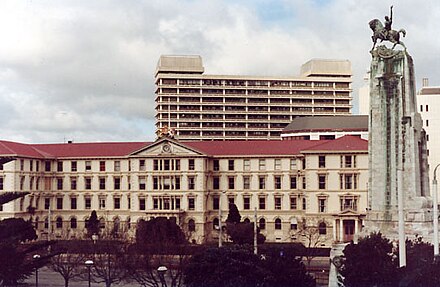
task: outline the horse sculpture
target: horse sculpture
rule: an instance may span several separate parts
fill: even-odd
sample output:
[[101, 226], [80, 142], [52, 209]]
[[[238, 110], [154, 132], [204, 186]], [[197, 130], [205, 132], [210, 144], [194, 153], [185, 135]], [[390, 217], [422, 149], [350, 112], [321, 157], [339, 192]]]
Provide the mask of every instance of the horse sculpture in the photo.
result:
[[372, 19], [369, 23], [370, 28], [372, 29], [373, 33], [372, 39], [374, 44], [372, 50], [374, 49], [378, 39], [382, 40], [380, 42], [384, 41], [388, 41], [394, 44], [392, 48], [393, 50], [398, 43], [406, 49], [405, 45], [404, 44], [400, 39], [400, 32], [404, 38], [407, 32], [403, 29], [398, 30], [400, 31], [392, 30], [387, 30], [383, 25], [380, 20], [376, 19]]

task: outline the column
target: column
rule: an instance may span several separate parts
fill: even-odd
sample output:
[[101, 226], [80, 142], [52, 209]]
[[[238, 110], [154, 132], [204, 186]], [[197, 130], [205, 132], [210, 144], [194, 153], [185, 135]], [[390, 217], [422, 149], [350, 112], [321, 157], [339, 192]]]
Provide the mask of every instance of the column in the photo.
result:
[[343, 224], [344, 220], [342, 219], [340, 219], [340, 231], [339, 229], [340, 233], [340, 242], [343, 242], [344, 238], [344, 226]]
[[336, 242], [337, 240], [337, 221], [335, 218], [333, 221], [333, 241]]

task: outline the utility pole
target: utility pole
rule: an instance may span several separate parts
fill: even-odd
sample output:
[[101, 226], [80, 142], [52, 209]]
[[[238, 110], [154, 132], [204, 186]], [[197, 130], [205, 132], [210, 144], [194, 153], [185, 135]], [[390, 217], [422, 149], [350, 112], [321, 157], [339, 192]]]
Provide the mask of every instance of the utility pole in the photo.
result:
[[439, 163], [435, 168], [434, 171], [432, 184], [433, 188], [433, 195], [432, 193], [433, 201], [433, 236], [434, 254], [434, 258], [438, 257], [439, 255], [439, 240], [438, 235], [439, 237], [438, 230], [438, 201], [437, 186], [437, 182], [436, 175], [437, 169], [440, 165]]
[[219, 226], [218, 224], [219, 230], [219, 236], [218, 247], [221, 248], [222, 246], [222, 218], [221, 201], [221, 195], [220, 193], [219, 200]]
[[257, 231], [258, 233], [257, 226], [257, 209], [255, 206], [254, 211], [254, 254], [257, 255], [258, 253], [257, 236]]
[[397, 177], [398, 185], [397, 183], [398, 195], [398, 220], [399, 242], [399, 263], [400, 267], [402, 267], [406, 266], [406, 253], [405, 230], [404, 207], [404, 201], [403, 186], [402, 181], [403, 179], [402, 174], [402, 170], [398, 168], [397, 173]]

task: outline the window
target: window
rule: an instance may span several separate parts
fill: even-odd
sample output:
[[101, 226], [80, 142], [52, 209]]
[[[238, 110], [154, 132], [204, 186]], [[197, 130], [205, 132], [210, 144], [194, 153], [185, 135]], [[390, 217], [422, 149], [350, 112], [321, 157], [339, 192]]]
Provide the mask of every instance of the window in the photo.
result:
[[325, 189], [326, 189], [326, 175], [318, 175], [318, 187], [320, 190]]
[[266, 163], [265, 159], [259, 159], [259, 170], [265, 170], [266, 168]]
[[304, 191], [307, 187], [306, 178], [304, 175], [302, 178], [302, 188]]
[[104, 197], [100, 197], [99, 200], [99, 209], [105, 209], [106, 207], [106, 198]]
[[229, 206], [235, 204], [235, 197], [233, 196], [228, 196], [228, 204]]
[[24, 189], [25, 177], [26, 176], [21, 176], [20, 179], [20, 190], [23, 190]]
[[104, 177], [99, 177], [99, 188], [100, 190], [104, 190], [106, 187], [106, 178]]
[[188, 162], [188, 169], [191, 170], [195, 170], [195, 160], [193, 159], [189, 159]]
[[86, 190], [90, 190], [91, 189], [91, 185], [92, 179], [88, 177], [89, 178], [85, 178], [85, 188]]
[[[139, 176], [139, 189], [141, 190], [145, 190], [146, 188], [146, 180], [145, 176]], [[157, 180], [157, 177], [155, 177], [153, 178]], [[157, 187], [157, 186], [153, 188], [156, 189], [157, 189]], [[157, 183], [155, 184], [157, 185]]]
[[244, 176], [243, 179], [243, 189], [250, 189], [250, 177], [248, 176]]
[[85, 197], [85, 209], [91, 209], [91, 197]]
[[357, 197], [352, 195], [345, 195], [340, 198], [340, 210], [343, 211], [350, 209], [354, 211], [357, 211]]
[[44, 201], [44, 207], [47, 211], [50, 207], [50, 198], [45, 198]]
[[425, 121], [426, 125], [424, 126], [428, 127], [429, 125], [429, 120], [427, 120]]
[[265, 210], [266, 208], [266, 197], [264, 196], [260, 196], [259, 199], [259, 209], [261, 210]]
[[71, 217], [70, 224], [70, 228], [72, 229], [76, 229], [77, 227], [77, 220], [74, 216], [72, 219]]
[[281, 159], [275, 159], [274, 162], [274, 169], [276, 170], [280, 170], [281, 168]]
[[214, 210], [218, 210], [219, 209], [220, 199], [218, 196], [214, 196], [213, 199], [213, 208]]
[[245, 210], [249, 210], [250, 208], [250, 198], [249, 196], [245, 196], [243, 199], [243, 209]]
[[307, 202], [306, 198], [303, 198], [302, 201], [302, 209], [305, 210], [307, 209]]
[[[38, 172], [40, 169], [40, 163], [38, 160], [36, 163], [36, 171]], [[3, 166], [1, 163], [0, 166], [1, 170], [3, 167]]]
[[274, 199], [275, 209], [277, 210], [281, 210], [282, 204], [282, 200], [281, 196], [275, 196]]
[[120, 209], [120, 205], [121, 201], [120, 197], [114, 197], [114, 209]]
[[250, 169], [250, 161], [249, 159], [245, 159], [243, 163], [244, 169], [245, 171], [249, 171]]
[[274, 188], [277, 189], [281, 189], [281, 176], [275, 176], [274, 179]]
[[139, 198], [139, 210], [146, 210], [146, 202], [145, 198]]
[[327, 230], [326, 223], [322, 222], [320, 223], [319, 224], [319, 228], [318, 226], [319, 234], [321, 235], [325, 235], [327, 234]]
[[163, 170], [169, 170], [171, 169], [170, 164], [170, 160], [168, 159], [164, 159], [163, 162]]
[[51, 170], [51, 162], [49, 161], [45, 161], [45, 170], [46, 172], [50, 172]]
[[295, 218], [291, 218], [290, 225], [290, 229], [293, 230], [297, 230], [298, 226], [297, 219]]
[[297, 168], [297, 166], [296, 159], [291, 159], [290, 162], [290, 169], [292, 170], [296, 170]]
[[119, 177], [114, 177], [114, 189], [116, 190], [120, 190], [120, 188], [121, 178]]
[[260, 176], [259, 179], [259, 189], [265, 189], [265, 178], [264, 176]]
[[77, 198], [75, 197], [71, 197], [70, 200], [70, 209], [75, 210], [77, 209]]
[[188, 222], [188, 231], [191, 232], [195, 232], [196, 227], [195, 225], [195, 221], [192, 219], [191, 218]]
[[57, 162], [57, 170], [58, 172], [62, 172], [63, 170], [63, 162]]
[[63, 222], [61, 217], [57, 217], [56, 220], [56, 227], [57, 229], [61, 229], [63, 226]]
[[219, 161], [220, 160], [214, 160], [213, 163], [213, 170], [215, 171], [219, 171], [219, 166], [220, 168]]
[[278, 219], [275, 219], [275, 230], [281, 230], [282, 228], [282, 223], [280, 218], [276, 218]]
[[99, 162], [100, 166], [100, 171], [102, 172], [106, 170], [106, 162], [105, 161], [101, 161]]
[[429, 110], [429, 109], [428, 105], [425, 105], [425, 111], [428, 112]]
[[0, 177], [0, 190], [3, 190], [4, 188], [4, 184], [3, 177]]
[[290, 196], [290, 209], [292, 210], [296, 210], [297, 208], [297, 196]]
[[159, 164], [159, 160], [156, 160], [156, 158], [153, 162], [153, 170], [160, 170]]
[[325, 168], [326, 166], [326, 157], [324, 156], [318, 156], [318, 167], [321, 168]]
[[23, 171], [24, 169], [24, 160], [20, 160], [20, 170]]
[[[0, 163], [0, 170], [1, 170], [5, 169], [3, 167], [3, 163]], [[37, 161], [37, 163], [38, 163], [38, 162]]]
[[195, 178], [194, 176], [190, 176], [189, 178], [188, 176], [188, 189], [190, 190], [194, 190], [195, 188]]
[[45, 218], [44, 221], [44, 228], [47, 229], [49, 228], [49, 223], [48, 218]]
[[71, 161], [71, 172], [76, 172], [77, 170], [77, 162], [75, 161]]
[[143, 159], [139, 160], [139, 169], [140, 171], [144, 171], [146, 170], [145, 161], [146, 160]]
[[228, 169], [229, 171], [233, 171], [234, 169], [234, 160], [228, 160]]
[[87, 171], [91, 171], [92, 167], [91, 161], [86, 161], [85, 164], [85, 170]]
[[302, 160], [302, 169], [306, 169], [306, 160], [304, 157]]
[[30, 160], [29, 164], [30, 162], [30, 171], [33, 171], [33, 160]]
[[341, 156], [341, 168], [356, 168], [356, 155], [344, 155], [346, 156]]
[[297, 189], [297, 176], [291, 176], [290, 179], [290, 188], [293, 189]]
[[188, 200], [188, 210], [195, 210], [195, 198], [193, 197], [189, 197]]
[[327, 203], [327, 198], [325, 197], [319, 197], [318, 200], [318, 212], [321, 213], [325, 213], [327, 208], [326, 209]]
[[263, 218], [262, 217], [259, 221], [259, 226], [260, 230], [265, 230], [266, 228], [266, 220]]
[[340, 189], [350, 190], [353, 189], [357, 189], [357, 174], [341, 174], [340, 177]]
[[420, 112], [423, 112], [423, 105], [420, 105]]
[[228, 188], [231, 190], [235, 189], [235, 177], [228, 177]]
[[70, 186], [71, 190], [76, 190], [77, 188], [77, 178], [75, 177], [70, 177]]
[[57, 178], [57, 190], [62, 190], [63, 188], [63, 178]]
[[57, 208], [58, 210], [62, 210], [63, 208], [63, 198], [59, 197], [60, 198], [56, 198], [56, 202]]
[[114, 171], [117, 172], [121, 170], [121, 162], [119, 161], [114, 161]]
[[220, 178], [218, 177], [213, 177], [213, 189], [218, 190], [220, 186]]

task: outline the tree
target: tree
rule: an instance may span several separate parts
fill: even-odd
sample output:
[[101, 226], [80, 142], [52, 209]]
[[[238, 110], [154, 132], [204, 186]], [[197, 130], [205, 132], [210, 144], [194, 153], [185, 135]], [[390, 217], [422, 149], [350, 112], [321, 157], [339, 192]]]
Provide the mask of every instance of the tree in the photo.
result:
[[99, 235], [100, 231], [100, 222], [97, 216], [97, 214], [95, 210], [93, 210], [86, 224], [87, 234], [87, 235], [90, 239], [94, 234]]
[[151, 244], [169, 246], [175, 244], [184, 244], [188, 242], [180, 226], [175, 223], [175, 221], [168, 219], [164, 217], [157, 217], [147, 221], [139, 221], [136, 231], [136, 244]]
[[[236, 244], [242, 245], [247, 244], [254, 244], [254, 223], [248, 222], [241, 222], [241, 216], [236, 205], [231, 203], [229, 206], [229, 211], [228, 216], [226, 222], [226, 227], [227, 233], [231, 240]], [[257, 243], [260, 244], [264, 243], [266, 239], [264, 235], [260, 234], [260, 230], [261, 229], [257, 228]]]
[[[14, 286], [20, 281], [30, 276], [35, 270], [35, 268], [44, 266], [50, 258], [50, 255], [44, 250], [53, 243], [47, 241], [41, 242], [23, 243], [26, 241], [32, 240], [37, 238], [35, 231], [31, 223], [22, 219], [11, 218], [0, 221], [0, 286]], [[34, 260], [32, 256], [37, 253], [41, 255], [39, 260]]]
[[226, 222], [232, 224], [236, 223], [240, 223], [241, 219], [241, 216], [236, 205], [232, 203], [230, 203], [229, 206], [229, 211], [228, 216], [226, 220]]
[[254, 255], [250, 248], [239, 246], [230, 246], [232, 247], [214, 248], [208, 249], [193, 256], [185, 269], [185, 284], [189, 287], [203, 287], [207, 286], [218, 287], [240, 286], [251, 287], [276, 287], [299, 286], [310, 287], [315, 286], [314, 280], [311, 276], [307, 275], [306, 270], [300, 259], [293, 254], [276, 251], [267, 253], [263, 256]]
[[56, 254], [51, 259], [49, 266], [49, 268], [58, 273], [63, 277], [65, 283], [65, 287], [69, 287], [69, 281], [80, 276], [82, 270], [81, 269], [84, 265], [85, 260], [86, 256], [84, 254], [80, 254], [73, 252], [68, 244], [63, 244], [59, 242], [53, 248], [58, 250], [56, 250]]
[[30, 192], [5, 192], [0, 194], [0, 205], [2, 205], [11, 201], [25, 196], [28, 194], [30, 194]]
[[318, 254], [318, 249], [326, 240], [325, 234], [321, 234], [319, 227], [313, 226], [307, 226], [305, 222], [303, 222], [300, 227], [299, 234], [304, 240], [305, 246], [306, 247], [304, 255], [306, 259], [308, 268], [310, 266], [312, 261]]
[[398, 258], [393, 253], [393, 245], [389, 240], [383, 237], [381, 233], [373, 233], [368, 236], [359, 240], [357, 244], [351, 243], [345, 247], [344, 251], [345, 263], [340, 271], [344, 279], [345, 286], [353, 287], [360, 286], [397, 286], [399, 281]]

